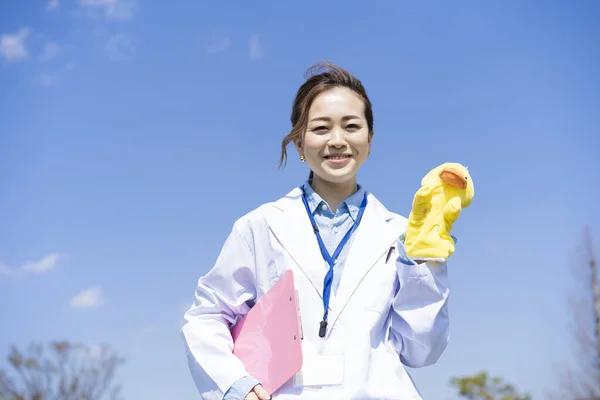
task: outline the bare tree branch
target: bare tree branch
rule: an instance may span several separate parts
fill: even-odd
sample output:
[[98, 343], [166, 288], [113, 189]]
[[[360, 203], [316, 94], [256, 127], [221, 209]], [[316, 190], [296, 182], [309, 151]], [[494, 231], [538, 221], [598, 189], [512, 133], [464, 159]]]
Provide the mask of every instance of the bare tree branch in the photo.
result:
[[569, 298], [572, 319], [569, 327], [573, 337], [577, 361], [575, 366], [563, 368], [559, 376], [560, 386], [549, 393], [552, 398], [563, 400], [600, 400], [600, 290], [598, 278], [597, 262], [590, 230], [586, 226], [582, 243], [582, 247], [578, 249], [571, 265], [574, 287]]
[[100, 352], [91, 347], [62, 341], [50, 343], [50, 351], [47, 356], [44, 352], [42, 346], [34, 343], [29, 346], [26, 355], [13, 346], [10, 351], [8, 359], [13, 371], [11, 379], [6, 371], [0, 370], [0, 399], [13, 400], [105, 400], [114, 399], [120, 392], [120, 387], [115, 382], [116, 370], [125, 361], [116, 353], [105, 346]]

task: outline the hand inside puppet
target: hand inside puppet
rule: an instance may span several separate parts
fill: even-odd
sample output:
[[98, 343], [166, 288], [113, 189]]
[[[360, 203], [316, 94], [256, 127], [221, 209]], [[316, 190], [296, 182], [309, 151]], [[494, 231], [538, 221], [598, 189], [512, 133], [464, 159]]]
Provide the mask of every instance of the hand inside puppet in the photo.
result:
[[445, 163], [430, 171], [422, 180], [420, 189], [416, 193], [413, 200], [412, 208], [409, 218], [404, 243], [407, 255], [414, 260], [435, 259], [441, 259], [446, 260], [455, 251], [455, 244], [451, 234], [452, 227], [457, 220], [462, 209], [470, 205], [474, 196], [474, 185], [467, 168], [457, 163]]

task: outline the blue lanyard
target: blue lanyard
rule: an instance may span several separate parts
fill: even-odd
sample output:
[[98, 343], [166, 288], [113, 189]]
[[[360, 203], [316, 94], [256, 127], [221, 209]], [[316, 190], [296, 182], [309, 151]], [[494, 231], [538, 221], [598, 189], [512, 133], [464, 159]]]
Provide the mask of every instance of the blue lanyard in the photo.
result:
[[319, 335], [320, 337], [324, 337], [326, 332], [328, 312], [330, 298], [331, 288], [333, 280], [333, 270], [335, 262], [354, 231], [360, 223], [363, 214], [367, 204], [367, 192], [365, 195], [356, 219], [352, 227], [348, 230], [336, 249], [333, 255], [330, 255], [322, 239], [316, 222], [309, 208], [305, 193], [303, 193], [302, 199], [309, 217], [320, 248], [321, 254], [330, 267], [324, 279], [323, 305], [324, 309], [323, 319], [320, 324]]

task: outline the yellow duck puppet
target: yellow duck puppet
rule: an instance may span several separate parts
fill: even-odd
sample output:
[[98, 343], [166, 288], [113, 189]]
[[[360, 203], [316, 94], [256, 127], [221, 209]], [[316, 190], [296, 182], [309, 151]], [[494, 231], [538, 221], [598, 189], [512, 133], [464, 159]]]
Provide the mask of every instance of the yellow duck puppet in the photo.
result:
[[469, 206], [474, 196], [474, 185], [467, 168], [460, 164], [448, 162], [438, 166], [425, 175], [421, 182], [421, 188], [415, 193], [404, 239], [404, 244], [407, 256], [415, 260], [423, 260], [430, 259], [447, 260], [455, 249], [455, 242], [451, 234], [452, 227], [459, 217], [461, 210]]

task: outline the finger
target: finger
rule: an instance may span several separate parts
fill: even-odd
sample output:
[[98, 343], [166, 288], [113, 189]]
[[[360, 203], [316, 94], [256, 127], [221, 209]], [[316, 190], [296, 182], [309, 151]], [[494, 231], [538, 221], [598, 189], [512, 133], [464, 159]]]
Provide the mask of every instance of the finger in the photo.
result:
[[246, 396], [244, 400], [258, 400], [258, 398], [256, 394], [253, 391], [251, 392]]
[[422, 185], [418, 190], [415, 195], [415, 201], [421, 202], [426, 201], [430, 201], [432, 196], [433, 188], [433, 186], [427, 185]]
[[424, 217], [427, 213], [432, 196], [433, 190], [432, 186], [422, 186], [416, 193], [413, 199], [412, 210], [413, 217], [418, 218]]
[[260, 385], [255, 386], [253, 390], [255, 390], [254, 391], [258, 397], [259, 400], [270, 400], [271, 398], [270, 394], [265, 390], [263, 386], [259, 384]]
[[454, 197], [446, 204], [443, 211], [445, 220], [452, 225], [458, 218], [462, 209], [461, 203], [461, 199], [458, 197]]

